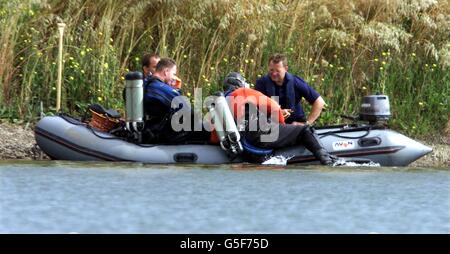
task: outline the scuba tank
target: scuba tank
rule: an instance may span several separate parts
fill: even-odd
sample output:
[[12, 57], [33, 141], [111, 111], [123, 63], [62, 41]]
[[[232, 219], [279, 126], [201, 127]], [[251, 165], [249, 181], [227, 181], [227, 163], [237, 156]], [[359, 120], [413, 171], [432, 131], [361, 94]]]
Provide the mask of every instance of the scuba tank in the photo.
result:
[[130, 132], [134, 134], [134, 138], [139, 142], [141, 141], [141, 132], [143, 128], [144, 124], [144, 117], [143, 94], [144, 90], [143, 85], [143, 74], [140, 72], [130, 72], [125, 75], [125, 90], [126, 112], [126, 127]]
[[224, 93], [218, 93], [213, 103], [211, 103], [208, 107], [214, 126], [219, 138], [220, 142], [221, 148], [227, 152], [229, 156], [236, 156], [243, 152], [243, 148], [240, 139], [241, 138], [233, 116], [230, 110], [227, 102], [223, 94]]

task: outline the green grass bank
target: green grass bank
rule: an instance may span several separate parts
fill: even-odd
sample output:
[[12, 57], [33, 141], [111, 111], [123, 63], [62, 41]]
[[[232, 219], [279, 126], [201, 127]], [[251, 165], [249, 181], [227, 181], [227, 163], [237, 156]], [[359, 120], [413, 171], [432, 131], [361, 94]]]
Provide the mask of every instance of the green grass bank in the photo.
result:
[[57, 23], [63, 20], [66, 24], [64, 47], [64, 73], [62, 101], [63, 108], [70, 113], [83, 113], [87, 104], [94, 102], [120, 109], [124, 107], [121, 95], [124, 84], [123, 77], [129, 70], [140, 70], [140, 56], [145, 52], [156, 52], [175, 59], [179, 65], [179, 75], [183, 81], [185, 94], [192, 96], [194, 88], [202, 86], [204, 96], [220, 89], [222, 78], [230, 71], [241, 71], [251, 83], [266, 72], [268, 56], [276, 52], [286, 53], [289, 59], [289, 71], [302, 77], [321, 93], [328, 105], [328, 110], [322, 114], [318, 124], [342, 123], [338, 115], [357, 113], [362, 96], [382, 92], [390, 97], [392, 114], [391, 127], [410, 136], [425, 138], [438, 135], [449, 135], [450, 95], [449, 67], [450, 63], [450, 3], [446, 0], [387, 0], [383, 1], [367, 0], [281, 0], [277, 1], [267, 0], [126, 0], [122, 1], [102, 0], [0, 0], [0, 89], [0, 118], [27, 122], [36, 120], [42, 105], [45, 113], [50, 114], [55, 111], [58, 45]]

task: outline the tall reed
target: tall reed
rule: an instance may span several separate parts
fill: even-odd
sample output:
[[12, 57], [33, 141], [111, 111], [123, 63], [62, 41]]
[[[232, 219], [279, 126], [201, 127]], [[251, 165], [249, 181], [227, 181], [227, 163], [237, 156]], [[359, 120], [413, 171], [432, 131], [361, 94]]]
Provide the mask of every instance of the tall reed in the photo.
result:
[[185, 95], [192, 96], [194, 87], [203, 87], [203, 96], [221, 89], [221, 81], [228, 71], [241, 71], [251, 83], [267, 72], [267, 60], [272, 53], [279, 52], [287, 54], [289, 59], [289, 71], [304, 78], [325, 98], [329, 108], [320, 117], [320, 124], [343, 122], [337, 115], [357, 113], [361, 96], [381, 92], [390, 96], [393, 115], [390, 126], [408, 134], [423, 136], [433, 133], [444, 133], [449, 115], [450, 84], [448, 70], [450, 63], [450, 3], [445, 0], [380, 1], [370, 0], [306, 0], [302, 1], [242, 0], [132, 0], [122, 1], [100, 0], [39, 0], [0, 0], [0, 85], [2, 92], [0, 99], [0, 116], [15, 119], [35, 119], [40, 102], [44, 102], [45, 112], [54, 112], [55, 98], [57, 43], [57, 23], [62, 20], [67, 24], [65, 36], [63, 107], [66, 111], [82, 113], [88, 103], [99, 102], [108, 107], [123, 108], [121, 93], [124, 85], [123, 76], [127, 71], [140, 69], [140, 57], [145, 52], [158, 52], [177, 61]]

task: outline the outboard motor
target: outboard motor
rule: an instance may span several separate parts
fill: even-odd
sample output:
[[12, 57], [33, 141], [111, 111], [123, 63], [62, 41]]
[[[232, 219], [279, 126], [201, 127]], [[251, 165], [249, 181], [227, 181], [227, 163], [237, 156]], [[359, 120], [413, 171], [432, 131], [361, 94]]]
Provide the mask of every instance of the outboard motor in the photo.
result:
[[242, 153], [243, 149], [240, 139], [241, 138], [237, 127], [232, 114], [223, 93], [217, 93], [215, 101], [208, 106], [208, 109], [211, 115], [214, 126], [219, 138], [222, 149], [226, 151], [228, 155], [234, 157]]
[[367, 121], [371, 124], [377, 124], [385, 122], [391, 117], [389, 100], [388, 96], [384, 95], [380, 95], [372, 95], [363, 97], [359, 115], [359, 120]]
[[125, 83], [126, 117], [126, 126], [127, 130], [133, 134], [134, 139], [140, 143], [142, 138], [141, 132], [144, 126], [144, 117], [143, 94], [144, 90], [143, 85], [143, 74], [140, 72], [130, 72], [125, 75]]

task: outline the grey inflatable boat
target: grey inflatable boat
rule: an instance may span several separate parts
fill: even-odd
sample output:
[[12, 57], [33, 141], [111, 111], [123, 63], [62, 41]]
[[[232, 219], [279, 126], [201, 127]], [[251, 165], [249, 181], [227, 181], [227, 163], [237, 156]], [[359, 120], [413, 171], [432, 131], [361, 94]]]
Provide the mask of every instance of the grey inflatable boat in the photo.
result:
[[[217, 164], [240, 163], [244, 162], [242, 156], [231, 159], [220, 146], [204, 144], [156, 145], [142, 145], [129, 142], [107, 133], [95, 129], [86, 124], [68, 116], [60, 115], [43, 117], [35, 128], [35, 137], [38, 145], [50, 158], [58, 160], [85, 161], [122, 161], [161, 164], [192, 163], [205, 164]], [[366, 124], [350, 124], [320, 128], [316, 128], [316, 133], [325, 149], [338, 157], [355, 157], [370, 160], [383, 166], [405, 166], [431, 152], [432, 149], [399, 133], [381, 126]], [[266, 157], [275, 156], [283, 156], [290, 159], [286, 163], [316, 164], [320, 164], [309, 151], [302, 146], [296, 146], [274, 151]]]

